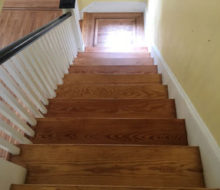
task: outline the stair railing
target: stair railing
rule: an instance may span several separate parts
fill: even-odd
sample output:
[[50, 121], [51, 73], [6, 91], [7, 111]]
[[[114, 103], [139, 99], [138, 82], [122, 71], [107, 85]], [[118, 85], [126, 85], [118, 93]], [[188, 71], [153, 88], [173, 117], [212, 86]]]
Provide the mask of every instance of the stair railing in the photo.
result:
[[[18, 155], [20, 152], [20, 148], [15, 144], [32, 144], [28, 137], [34, 137], [35, 133], [32, 127], [37, 124], [36, 118], [42, 118], [47, 111], [48, 100], [56, 96], [55, 89], [56, 91], [58, 85], [62, 84], [64, 75], [68, 73], [68, 68], [72, 63], [77, 54], [79, 49], [83, 49], [77, 45], [77, 39], [82, 39], [78, 30], [74, 29], [74, 23], [78, 22], [73, 12], [68, 12], [55, 20], [15, 42], [0, 51], [0, 149], [5, 151], [13, 155]], [[13, 164], [8, 161], [1, 158], [0, 161], [0, 189], [8, 189], [11, 183], [22, 183], [21, 174], [25, 175], [25, 169]], [[13, 179], [12, 175], [16, 175]]]

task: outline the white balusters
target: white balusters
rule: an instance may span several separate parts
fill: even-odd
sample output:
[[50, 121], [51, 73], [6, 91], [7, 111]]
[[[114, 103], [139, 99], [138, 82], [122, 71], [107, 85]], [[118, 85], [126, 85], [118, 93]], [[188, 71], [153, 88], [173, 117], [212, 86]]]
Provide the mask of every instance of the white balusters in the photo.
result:
[[[20, 152], [20, 148], [13, 144], [12, 141], [21, 144], [31, 144], [32, 142], [25, 136], [34, 137], [35, 133], [31, 126], [35, 126], [37, 122], [36, 118], [41, 118], [48, 112], [45, 106], [49, 103], [48, 99], [56, 97], [55, 89], [56, 91], [58, 85], [62, 84], [64, 75], [68, 73], [68, 69], [73, 62], [78, 52], [79, 46], [79, 42], [82, 38], [79, 27], [79, 24], [74, 15], [67, 14], [65, 20], [41, 36], [37, 39], [31, 43], [8, 59], [3, 63], [0, 64], [0, 131], [3, 136], [0, 136], [0, 149], [8, 152], [14, 155], [18, 155]], [[0, 187], [9, 187], [13, 180], [11, 180], [10, 175], [7, 174], [7, 179], [3, 178], [0, 170]], [[18, 168], [24, 175], [26, 171], [10, 163], [0, 159], [0, 169], [5, 167], [8, 168]], [[1, 55], [5, 56], [4, 51]], [[22, 182], [23, 178], [18, 181]], [[77, 27], [78, 34], [76, 31]]]
[[0, 120], [0, 130], [7, 134], [8, 136], [12, 137], [17, 141], [22, 144], [31, 144], [33, 143], [22, 134], [17, 131], [8, 124], [5, 122]]
[[3, 98], [5, 102], [7, 102], [16, 112], [30, 124], [33, 126], [37, 125], [36, 124], [36, 121], [34, 117], [29, 114], [31, 113], [28, 113], [26, 109], [20, 104], [19, 103], [15, 97], [7, 90], [5, 86], [3, 86], [0, 82], [0, 93], [1, 91], [0, 95], [2, 99]]
[[31, 62], [29, 61], [28, 61], [23, 53], [24, 52], [22, 52], [18, 54], [18, 56], [22, 61], [26, 69], [27, 69], [28, 75], [31, 75], [32, 79], [33, 77], [33, 82], [36, 83], [37, 87], [36, 88], [40, 90], [42, 94], [45, 98], [49, 98], [48, 92], [45, 86], [44, 87], [44, 83], [41, 80], [37, 73], [32, 66], [32, 64], [28, 64]]
[[0, 78], [6, 85], [7, 83], [7, 87], [21, 100], [24, 104], [36, 117], [40, 117], [41, 115], [37, 108], [35, 106], [29, 99], [26, 95], [15, 83], [15, 82], [4, 69], [0, 69]]
[[0, 148], [14, 155], [18, 155], [20, 153], [20, 149], [14, 145], [12, 144], [0, 137]]
[[32, 52], [31, 48], [28, 48], [32, 46], [30, 46], [25, 50], [23, 52], [25, 57], [29, 60], [28, 64], [31, 65], [34, 70], [34, 71], [38, 77], [38, 80], [40, 80], [44, 87], [47, 92], [48, 98], [54, 98], [56, 95], [53, 89], [53, 86], [51, 86], [50, 81], [46, 75], [46, 73], [44, 73], [44, 69], [42, 68], [40, 63], [36, 59], [36, 54], [32, 53]]
[[[64, 75], [68, 73], [68, 69], [73, 62], [78, 52], [78, 38], [82, 38], [81, 36], [77, 36], [73, 26], [79, 21], [74, 21], [75, 17], [73, 15], [34, 41], [2, 64], [0, 66], [0, 132], [21, 144], [29, 144], [33, 143], [24, 135], [34, 137], [35, 133], [31, 126], [35, 126], [37, 122], [36, 118], [42, 118], [47, 112], [45, 105], [48, 105], [50, 98], [54, 98], [56, 95], [55, 91], [58, 85], [62, 84]], [[0, 149], [4, 150], [12, 154], [16, 155], [20, 153], [20, 148], [13, 144], [3, 136], [0, 136]]]
[[17, 127], [25, 133], [30, 136], [34, 136], [34, 132], [25, 122], [18, 118], [18, 116], [11, 110], [10, 109], [4, 102], [0, 102], [0, 114], [1, 114], [10, 121]]
[[[47, 105], [48, 103], [48, 101], [44, 95], [44, 94], [40, 89], [40, 88], [35, 81], [34, 82], [33, 76], [26, 68], [22, 61], [17, 57], [20, 55], [16, 55], [18, 56], [13, 57], [11, 63], [5, 65], [4, 67], [7, 68], [7, 69], [14, 78], [19, 85], [26, 93], [36, 106], [42, 113], [47, 113], [47, 111], [43, 104]], [[42, 104], [41, 102], [42, 100]]]

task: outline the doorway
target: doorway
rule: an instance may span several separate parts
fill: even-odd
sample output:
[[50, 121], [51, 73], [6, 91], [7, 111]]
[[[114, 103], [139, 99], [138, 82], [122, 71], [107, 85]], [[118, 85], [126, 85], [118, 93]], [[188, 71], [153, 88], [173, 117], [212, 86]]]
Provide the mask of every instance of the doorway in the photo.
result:
[[89, 48], [103, 49], [115, 51], [127, 51], [136, 48], [144, 46], [144, 18], [143, 13], [85, 13], [83, 23], [83, 35], [86, 47]]

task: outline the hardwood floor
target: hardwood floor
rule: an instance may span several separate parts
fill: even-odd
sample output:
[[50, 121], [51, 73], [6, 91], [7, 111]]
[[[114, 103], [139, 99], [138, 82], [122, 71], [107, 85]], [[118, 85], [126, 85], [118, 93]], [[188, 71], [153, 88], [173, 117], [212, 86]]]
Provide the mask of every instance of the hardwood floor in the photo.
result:
[[48, 112], [45, 117], [62, 117], [83, 118], [81, 117], [88, 118], [145, 118], [176, 118], [175, 105], [174, 100], [164, 99], [118, 99], [114, 100], [108, 99], [104, 100], [100, 99], [89, 100], [61, 99], [55, 99], [51, 100], [48, 106]]
[[58, 9], [59, 5], [59, 1], [55, 0], [40, 0], [36, 1], [32, 0], [5, 0], [3, 9], [0, 15], [0, 48], [6, 47], [8, 45], [30, 33], [39, 28], [47, 24], [51, 21], [62, 15], [62, 11]]
[[187, 145], [187, 141], [186, 134], [185, 124], [184, 120], [172, 119], [84, 119], [62, 118], [48, 118], [46, 119], [39, 119], [38, 124], [36, 128], [36, 136], [32, 139], [34, 144], [130, 144], [163, 145]]
[[34, 0], [5, 0], [4, 4], [4, 8], [37, 8], [44, 9], [49, 8], [54, 9], [58, 9], [60, 0], [36, 0], [38, 1]]
[[108, 75], [98, 74], [70, 74], [66, 76], [65, 75], [64, 81], [65, 85], [71, 84], [69, 85], [78, 84], [150, 84], [152, 83], [161, 84], [162, 78], [160, 74], [152, 74], [142, 75], [132, 74], [114, 75], [116, 74], [111, 75], [107, 74]]
[[[118, 65], [119, 66], [125, 65], [126, 66], [132, 66], [136, 65], [140, 66], [147, 65], [152, 66], [153, 62], [153, 59], [151, 58], [108, 58], [100, 58], [86, 57], [82, 57], [84, 58], [79, 58], [75, 59], [74, 63], [78, 65], [87, 66], [85, 65], [101, 66], [105, 65], [106, 66], [110, 65], [110, 66], [114, 65], [114, 66]], [[102, 56], [104, 57], [104, 55]]]
[[93, 65], [92, 67], [88, 65], [86, 66], [85, 64], [84, 66], [80, 65], [75, 65], [75, 66], [70, 68], [70, 73], [77, 73], [84, 74], [82, 73], [93, 74], [142, 74], [157, 73], [157, 66], [153, 65], [145, 66], [139, 65], [141, 66], [129, 65]]
[[134, 84], [136, 85], [130, 84], [122, 84], [124, 85], [118, 84], [119, 85], [111, 84], [85, 84], [87, 85], [82, 84], [78, 85], [69, 83], [64, 85], [57, 90], [57, 98], [64, 99], [64, 98], [77, 99], [142, 99], [146, 98], [151, 99], [161, 99], [168, 98], [167, 86], [164, 86], [160, 84], [147, 84], [141, 85], [143, 84]]
[[[100, 52], [102, 53], [98, 52], [82, 52], [84, 53], [79, 53], [78, 55], [79, 59], [80, 57], [87, 58], [114, 58], [112, 59], [120, 58], [124, 59], [127, 58], [129, 59], [130, 58], [139, 59], [148, 58], [147, 60], [150, 59], [148, 60], [153, 59], [150, 56], [150, 54], [146, 52], [144, 53], [140, 52], [142, 53], [128, 53], [122, 52], [118, 53], [112, 52], [114, 53]], [[144, 60], [146, 61], [146, 59]]]
[[204, 187], [199, 151], [197, 147], [177, 146], [134, 146], [128, 145], [124, 146], [120, 145], [51, 145], [21, 145], [22, 153], [20, 156], [14, 156], [11, 160], [15, 163], [24, 165], [28, 169], [29, 173], [26, 180], [26, 183], [33, 184], [67, 184], [90, 185], [104, 185], [127, 186], [135, 186], [174, 187], [178, 186], [185, 187]]
[[200, 190], [205, 188], [205, 183], [203, 177], [203, 169], [200, 156], [199, 148], [188, 146], [186, 127], [184, 119], [177, 119], [176, 113], [175, 100], [168, 98], [168, 87], [162, 84], [162, 77], [157, 71], [157, 66], [153, 65], [153, 60], [147, 50], [138, 52], [129, 53], [97, 52], [90, 47], [89, 52], [80, 53], [70, 69], [70, 73], [64, 77], [64, 83], [56, 90], [57, 96], [51, 99], [47, 107], [48, 111], [44, 118], [38, 119], [38, 123], [35, 128], [36, 134], [32, 139], [33, 145], [21, 145], [21, 155], [11, 157], [11, 161], [27, 168], [28, 173], [25, 185], [13, 185], [11, 190], [130, 190]]
[[[65, 185], [17, 185], [15, 186], [16, 185], [12, 186], [12, 190], [190, 190], [203, 190], [203, 188], [198, 188], [194, 187], [186, 188], [180, 187], [182, 188], [174, 187], [168, 187], [170, 188], [160, 187], [157, 188], [153, 187], [136, 187], [126, 186], [122, 187], [114, 186], [96, 186], [92, 185], [88, 186], [83, 186]], [[216, 189], [211, 189], [214, 190], [218, 190]]]

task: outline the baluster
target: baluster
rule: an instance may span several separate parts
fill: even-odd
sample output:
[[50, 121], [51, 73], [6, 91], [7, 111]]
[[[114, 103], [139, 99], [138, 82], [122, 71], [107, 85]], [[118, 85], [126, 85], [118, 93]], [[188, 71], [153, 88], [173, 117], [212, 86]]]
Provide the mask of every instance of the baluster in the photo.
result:
[[[26, 93], [27, 91], [27, 97], [28, 95], [30, 99], [41, 112], [45, 114], [47, 111], [43, 104], [42, 105], [41, 101], [46, 105], [48, 104], [48, 100], [43, 96], [43, 94], [40, 89], [37, 85], [32, 78], [32, 75], [29, 73], [28, 72], [23, 64], [20, 59], [19, 60], [16, 56], [12, 58], [12, 60], [7, 62], [4, 66], [19, 85]], [[20, 74], [18, 72], [19, 70]]]
[[71, 52], [70, 39], [69, 40], [66, 32], [67, 28], [64, 29], [64, 25], [65, 27], [66, 25], [64, 22], [63, 25], [59, 26], [58, 30], [59, 30], [60, 33], [63, 38], [62, 37], [63, 44], [64, 44], [66, 48], [66, 52], [68, 56], [69, 62], [69, 64], [71, 64], [73, 60], [73, 55], [71, 55], [70, 50]]
[[20, 153], [20, 149], [16, 146], [12, 144], [0, 137], [0, 148], [12, 154], [13, 155], [19, 155]]
[[78, 48], [76, 44], [77, 44], [76, 41], [74, 34], [74, 31], [72, 27], [72, 22], [71, 24], [72, 19], [70, 19], [72, 18], [68, 19], [68, 27], [67, 25], [68, 38], [71, 44], [72, 48], [72, 50], [74, 58], [76, 57], [78, 52]]
[[[65, 57], [65, 62], [64, 62], [67, 68], [68, 69], [69, 67], [69, 59], [67, 54], [66, 53], [66, 48], [64, 44], [63, 45], [62, 35], [60, 34], [58, 28], [60, 27], [58, 27], [53, 31], [52, 32], [52, 33], [58, 44], [59, 44], [60, 50], [62, 52], [62, 56]], [[68, 74], [68, 70], [67, 71]]]
[[[23, 91], [18, 86], [15, 82], [15, 81], [11, 79], [11, 78], [6, 71], [2, 68], [1, 70], [0, 68], [0, 78], [6, 85], [7, 83], [7, 87], [20, 99], [27, 108], [28, 109], [36, 116], [34, 117], [42, 117], [42, 116], [35, 106], [29, 99]], [[16, 81], [16, 78], [15, 79]]]
[[0, 120], [0, 129], [9, 136], [13, 138], [17, 141], [22, 144], [32, 144], [32, 142], [28, 139], [25, 137], [24, 136], [24, 135], [18, 132], [13, 128], [9, 125], [3, 121]]
[[18, 117], [14, 112], [10, 110], [8, 106], [3, 102], [0, 102], [0, 112], [3, 116], [9, 120], [20, 129], [25, 133], [29, 135], [30, 136], [34, 136], [34, 131], [23, 121], [19, 118]]
[[48, 45], [49, 49], [50, 57], [53, 58], [53, 59], [56, 64], [61, 77], [62, 79], [64, 76], [64, 74], [66, 70], [65, 64], [63, 64], [63, 61], [62, 56], [59, 50], [59, 48], [55, 40], [53, 40], [51, 36], [52, 35], [51, 31], [49, 34], [45, 36], [45, 40], [44, 44], [45, 43]]
[[18, 101], [14, 98], [16, 97], [12, 96], [10, 92], [0, 83], [0, 88], [1, 92], [0, 95], [14, 110], [23, 118], [29, 123], [33, 126], [35, 126], [37, 122], [36, 122], [35, 118], [28, 113], [23, 107], [22, 105], [18, 103]]
[[[61, 84], [63, 83], [62, 78], [63, 76], [58, 65], [57, 66], [57, 62], [54, 59], [54, 54], [55, 53], [51, 54], [51, 49], [49, 49], [48, 44], [47, 42], [46, 44], [46, 35], [41, 39], [40, 43], [38, 43], [40, 49], [42, 53], [45, 57], [50, 65], [53, 74], [57, 84]], [[50, 55], [52, 56], [49, 56]]]
[[44, 79], [48, 85], [49, 87], [50, 85], [50, 90], [53, 90], [57, 88], [56, 84], [53, 80], [53, 78], [50, 73], [51, 71], [51, 69], [48, 69], [48, 64], [45, 60], [45, 59], [42, 58], [41, 53], [39, 53], [39, 50], [37, 46], [36, 48], [36, 43], [35, 43], [31, 45], [29, 49], [31, 55], [33, 59], [37, 65], [35, 66], [39, 68], [39, 70], [44, 78]]
[[26, 58], [23, 53], [23, 52], [18, 55], [19, 57], [20, 58], [27, 69], [28, 72], [33, 78], [34, 83], [36, 83], [38, 88], [46, 98], [49, 98], [49, 95], [47, 90], [46, 89], [46, 88], [37, 74], [31, 64], [29, 64], [28, 60]]
[[60, 64], [63, 66], [65, 75], [67, 72], [68, 74], [68, 68], [67, 59], [65, 55], [63, 54], [62, 47], [60, 44], [58, 39], [56, 38], [60, 38], [55, 34], [56, 30], [55, 32], [56, 28], [53, 32], [52, 30], [49, 36], [48, 36], [50, 40], [51, 41], [55, 41], [53, 42], [57, 45], [54, 48], [55, 52], [56, 50], [57, 55], [59, 55], [60, 60]]
[[47, 80], [36, 61], [34, 59], [31, 55], [31, 51], [30, 53], [29, 49], [25, 49], [27, 50], [23, 51], [23, 55], [28, 58], [29, 62], [28, 64], [32, 66], [34, 69], [33, 73], [34, 72], [36, 72], [38, 80], [40, 80], [48, 94], [48, 98], [52, 98], [56, 96], [56, 95], [51, 86], [49, 85]]
[[67, 36], [63, 36], [65, 35], [61, 32], [62, 25], [61, 25], [57, 27], [56, 31], [59, 37], [58, 40], [59, 40], [62, 47], [63, 47], [64, 53], [66, 56], [68, 61], [67, 62], [69, 68], [69, 66], [71, 61], [68, 54], [68, 43], [65, 38]]

